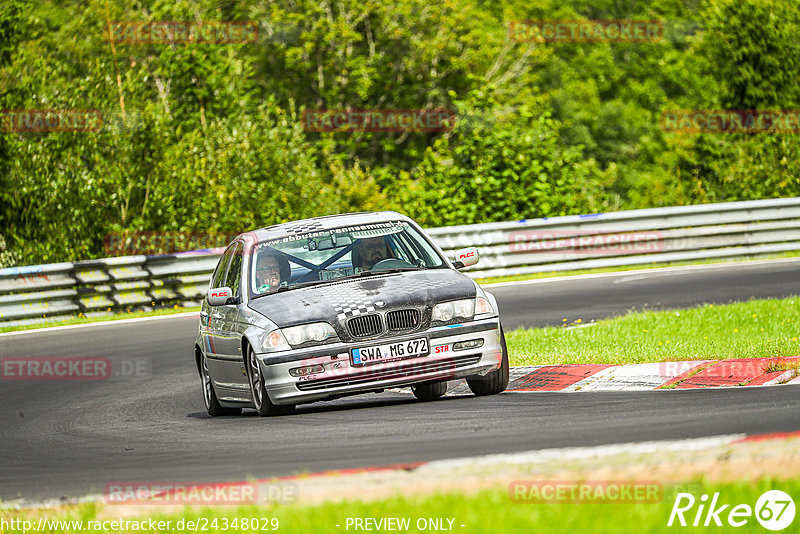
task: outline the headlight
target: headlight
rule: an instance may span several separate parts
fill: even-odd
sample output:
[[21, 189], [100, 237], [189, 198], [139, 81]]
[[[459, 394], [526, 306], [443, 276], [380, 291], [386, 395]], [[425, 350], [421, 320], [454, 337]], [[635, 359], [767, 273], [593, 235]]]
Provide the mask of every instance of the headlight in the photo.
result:
[[432, 311], [432, 317], [434, 321], [440, 321], [445, 322], [457, 317], [469, 319], [474, 315], [475, 303], [475, 299], [463, 299], [461, 300], [446, 302], [435, 305]]
[[438, 321], [449, 321], [453, 316], [454, 312], [453, 307], [451, 303], [442, 303], [434, 306], [432, 313], [432, 319]]
[[465, 299], [441, 303], [435, 305], [432, 311], [432, 318], [434, 321], [447, 322], [455, 318], [472, 319], [480, 319], [494, 316], [495, 312], [489, 300], [484, 296], [479, 296], [474, 299]]
[[311, 341], [321, 342], [331, 338], [335, 338], [336, 334], [331, 325], [325, 322], [320, 322], [281, 329], [281, 331], [290, 345], [295, 346]]

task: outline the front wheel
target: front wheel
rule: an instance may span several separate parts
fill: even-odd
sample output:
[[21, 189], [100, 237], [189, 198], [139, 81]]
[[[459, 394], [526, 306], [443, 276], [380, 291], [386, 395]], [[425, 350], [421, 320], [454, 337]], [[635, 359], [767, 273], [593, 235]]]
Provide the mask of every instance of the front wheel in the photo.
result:
[[500, 326], [500, 336], [502, 355], [502, 359], [500, 368], [489, 373], [485, 377], [468, 378], [467, 383], [471, 391], [477, 396], [481, 396], [497, 394], [503, 391], [507, 388], [509, 381], [509, 364], [508, 353], [503, 330]]
[[241, 408], [228, 408], [221, 406], [215, 392], [208, 367], [207, 361], [205, 357], [201, 355], [201, 378], [204, 396], [204, 401], [208, 414], [213, 417], [231, 415], [237, 415], [241, 413]]
[[439, 381], [435, 382], [426, 382], [412, 386], [412, 391], [416, 398], [423, 401], [438, 398], [444, 395], [447, 390], [447, 381]]
[[258, 360], [253, 349], [249, 347], [248, 356], [247, 372], [251, 389], [254, 405], [259, 415], [263, 417], [268, 416], [288, 414], [294, 412], [295, 405], [276, 405], [271, 402], [265, 387], [263, 373], [262, 375]]

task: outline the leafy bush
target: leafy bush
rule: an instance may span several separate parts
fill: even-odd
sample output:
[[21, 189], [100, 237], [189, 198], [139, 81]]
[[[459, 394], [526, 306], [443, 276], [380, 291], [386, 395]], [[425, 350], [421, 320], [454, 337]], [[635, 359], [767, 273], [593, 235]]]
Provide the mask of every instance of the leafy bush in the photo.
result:
[[594, 161], [583, 159], [580, 147], [563, 146], [559, 134], [559, 124], [546, 113], [538, 113], [526, 105], [500, 114], [495, 101], [476, 94], [469, 102], [459, 103], [459, 117], [451, 133], [441, 138], [427, 151], [415, 177], [406, 179], [406, 188], [402, 191], [407, 211], [425, 224], [435, 226], [511, 220], [591, 212], [605, 204], [605, 195]]
[[[156, 0], [143, 9], [138, 1], [26, 2], [11, 0], [0, 5], [0, 109], [98, 109], [107, 121], [100, 132], [0, 132], [0, 238], [4, 240], [3, 266], [102, 257], [104, 235], [121, 231], [241, 231], [286, 220], [335, 212], [392, 208], [410, 214], [428, 226], [484, 222], [660, 206], [800, 195], [800, 140], [793, 134], [745, 135], [662, 132], [658, 119], [665, 109], [799, 109], [800, 97], [797, 68], [800, 63], [800, 4], [775, 0], [669, 0], [622, 4], [613, 0], [474, 3], [467, 0], [382, 2], [297, 0], [262, 3], [179, 2]], [[665, 38], [655, 43], [553, 43], [513, 42], [507, 32], [511, 20], [654, 19], [665, 21]], [[300, 114], [307, 108], [401, 109], [448, 108], [459, 114], [451, 132], [314, 132], [304, 130]], [[109, 43], [107, 21], [165, 21], [256, 21], [259, 30], [257, 42], [219, 45]]]

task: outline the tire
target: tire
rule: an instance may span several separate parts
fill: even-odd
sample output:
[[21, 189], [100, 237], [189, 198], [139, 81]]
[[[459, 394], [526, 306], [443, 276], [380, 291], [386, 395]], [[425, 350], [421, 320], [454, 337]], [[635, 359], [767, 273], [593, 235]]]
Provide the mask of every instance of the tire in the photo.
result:
[[502, 354], [502, 360], [500, 368], [487, 374], [485, 377], [467, 378], [467, 383], [471, 391], [477, 396], [481, 396], [492, 395], [500, 393], [507, 388], [509, 381], [509, 366], [508, 353], [503, 330], [501, 326], [500, 331], [500, 335]]
[[294, 412], [295, 405], [276, 405], [272, 403], [266, 390], [264, 382], [264, 378], [261, 372], [258, 361], [252, 348], [249, 348], [246, 369], [255, 408], [259, 415], [263, 417], [289, 414]]
[[213, 417], [222, 416], [237, 415], [241, 414], [241, 408], [228, 408], [221, 406], [215, 392], [208, 368], [206, 358], [201, 354], [201, 367], [200, 372], [205, 404], [208, 414]]
[[416, 398], [423, 401], [432, 400], [443, 396], [447, 390], [447, 381], [438, 381], [436, 382], [428, 382], [417, 384], [412, 386], [412, 391]]

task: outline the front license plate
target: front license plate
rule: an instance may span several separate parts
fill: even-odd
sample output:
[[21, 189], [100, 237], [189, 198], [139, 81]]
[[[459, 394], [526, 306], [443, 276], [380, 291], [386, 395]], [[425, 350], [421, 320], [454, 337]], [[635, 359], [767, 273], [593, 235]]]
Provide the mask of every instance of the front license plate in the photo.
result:
[[370, 347], [351, 349], [351, 361], [354, 366], [361, 366], [375, 364], [398, 359], [410, 358], [422, 356], [429, 354], [429, 344], [425, 337], [406, 341]]

